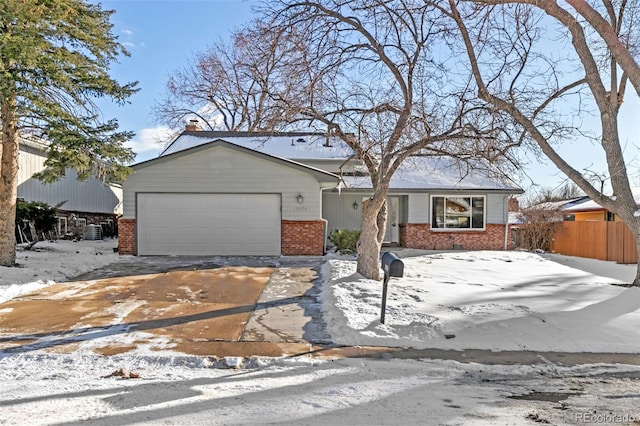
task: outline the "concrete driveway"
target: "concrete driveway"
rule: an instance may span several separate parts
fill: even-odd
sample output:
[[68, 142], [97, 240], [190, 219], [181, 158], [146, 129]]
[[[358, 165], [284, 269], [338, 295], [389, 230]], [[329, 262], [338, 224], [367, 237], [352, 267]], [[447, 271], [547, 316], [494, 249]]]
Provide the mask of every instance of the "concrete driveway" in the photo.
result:
[[[133, 258], [82, 276], [76, 281], [57, 284], [0, 304], [0, 351], [15, 353], [44, 348], [59, 352], [71, 351], [90, 341], [94, 352], [107, 355], [129, 352], [143, 346], [152, 350], [169, 349], [189, 354], [216, 356], [275, 356], [308, 354], [329, 341], [320, 313], [317, 282], [320, 258], [290, 259], [288, 266], [267, 258]], [[100, 339], [108, 336], [123, 336], [119, 338]], [[241, 266], [242, 262], [254, 266]]]

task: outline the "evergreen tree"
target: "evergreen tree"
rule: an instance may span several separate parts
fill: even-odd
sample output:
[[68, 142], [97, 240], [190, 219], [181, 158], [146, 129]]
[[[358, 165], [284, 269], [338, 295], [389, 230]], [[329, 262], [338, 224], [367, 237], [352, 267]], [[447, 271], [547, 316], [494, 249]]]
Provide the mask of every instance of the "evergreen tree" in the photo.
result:
[[0, 168], [0, 265], [9, 266], [15, 264], [15, 222], [19, 137], [42, 137], [50, 143], [46, 165], [47, 169], [38, 176], [48, 183], [63, 175], [66, 168], [75, 168], [80, 178], [86, 178], [92, 174], [108, 179], [123, 179], [127, 172], [126, 164], [133, 160], [133, 152], [122, 144], [133, 136], [131, 132], [119, 131], [117, 120], [103, 121], [94, 101], [105, 96], [118, 103], [124, 103], [128, 97], [137, 91], [136, 83], [120, 84], [109, 76], [109, 67], [120, 55], [129, 55], [112, 32], [110, 17], [113, 11], [102, 10], [101, 6], [80, 0], [3, 0], [0, 4], [0, 127], [1, 131]]

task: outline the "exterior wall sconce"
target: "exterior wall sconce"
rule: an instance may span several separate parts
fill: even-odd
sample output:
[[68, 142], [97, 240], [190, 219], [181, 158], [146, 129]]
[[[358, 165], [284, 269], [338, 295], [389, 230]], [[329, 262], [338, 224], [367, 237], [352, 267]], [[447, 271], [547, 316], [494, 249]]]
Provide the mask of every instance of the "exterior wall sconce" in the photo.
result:
[[296, 197], [296, 199], [298, 203], [302, 203], [304, 199], [301, 193]]
[[354, 200], [353, 207], [356, 211], [357, 210], [359, 206], [356, 200], [355, 202]]

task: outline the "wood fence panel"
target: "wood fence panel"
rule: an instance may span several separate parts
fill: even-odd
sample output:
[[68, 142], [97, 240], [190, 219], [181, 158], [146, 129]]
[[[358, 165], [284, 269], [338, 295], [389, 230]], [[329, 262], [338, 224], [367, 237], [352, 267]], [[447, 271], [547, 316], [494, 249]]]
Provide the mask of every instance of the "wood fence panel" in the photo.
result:
[[561, 222], [556, 228], [552, 248], [552, 252], [573, 256], [613, 261], [620, 263], [637, 263], [637, 250], [634, 235], [622, 222], [584, 221], [576, 222]]
[[578, 225], [577, 228], [577, 235], [574, 236], [577, 256], [582, 257], [604, 260], [607, 260], [607, 222], [591, 222], [581, 221], [579, 222], [573, 222]]
[[623, 229], [616, 225], [620, 224], [616, 222], [607, 222], [607, 260], [611, 260], [620, 263], [623, 257], [623, 252], [624, 244], [619, 242], [622, 242], [624, 237]]
[[627, 226], [622, 223], [618, 222], [624, 231], [623, 248], [623, 254], [620, 261], [617, 263], [632, 264], [637, 263], [638, 258], [636, 241], [635, 237], [633, 233]]

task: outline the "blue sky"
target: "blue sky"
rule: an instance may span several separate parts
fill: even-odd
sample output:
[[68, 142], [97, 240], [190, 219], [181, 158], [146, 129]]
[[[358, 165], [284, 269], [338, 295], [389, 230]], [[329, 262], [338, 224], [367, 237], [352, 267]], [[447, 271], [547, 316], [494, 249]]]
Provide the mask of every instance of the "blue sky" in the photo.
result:
[[[253, 16], [252, 8], [257, 4], [257, 0], [107, 0], [101, 2], [104, 9], [116, 11], [112, 18], [115, 33], [131, 53], [131, 57], [122, 57], [119, 63], [112, 68], [111, 73], [119, 82], [139, 81], [140, 92], [130, 98], [130, 104], [122, 107], [107, 103], [99, 103], [106, 118], [117, 118], [122, 129], [134, 131], [136, 135], [129, 144], [137, 154], [136, 162], [156, 157], [160, 149], [159, 140], [166, 135], [165, 131], [155, 123], [151, 113], [151, 106], [161, 98], [169, 75], [190, 61], [196, 53], [206, 49], [211, 43], [220, 38], [226, 39], [232, 30], [251, 20]], [[628, 170], [633, 185], [640, 186], [640, 99], [629, 89], [620, 114], [621, 136], [627, 158], [632, 163]], [[577, 169], [588, 167], [597, 172], [606, 171], [600, 148], [592, 146], [590, 142], [577, 141], [563, 146], [561, 151]], [[534, 182], [541, 187], [554, 188], [563, 182], [564, 178], [554, 166], [533, 160], [526, 170], [529, 178], [519, 182], [526, 190]]]
[[130, 52], [131, 57], [121, 57], [119, 63], [112, 68], [111, 75], [120, 82], [139, 81], [140, 91], [129, 99], [130, 104], [121, 107], [107, 102], [100, 102], [101, 109], [106, 118], [118, 118], [121, 129], [134, 131], [136, 135], [129, 145], [138, 154], [135, 161], [143, 161], [155, 157], [159, 151], [158, 138], [162, 136], [162, 130], [157, 127], [151, 114], [151, 105], [160, 100], [169, 76], [173, 71], [182, 67], [198, 52], [205, 50], [215, 40], [228, 37], [231, 31], [252, 19], [252, 6], [257, 3], [252, 0], [203, 0], [199, 1], [169, 0], [108, 0], [100, 2], [104, 10], [116, 10], [111, 18], [114, 28], [114, 33]]

